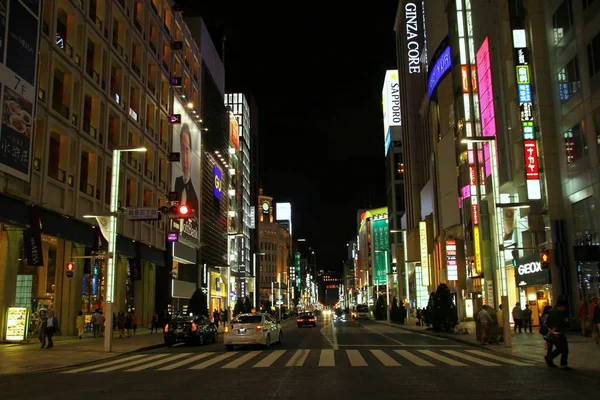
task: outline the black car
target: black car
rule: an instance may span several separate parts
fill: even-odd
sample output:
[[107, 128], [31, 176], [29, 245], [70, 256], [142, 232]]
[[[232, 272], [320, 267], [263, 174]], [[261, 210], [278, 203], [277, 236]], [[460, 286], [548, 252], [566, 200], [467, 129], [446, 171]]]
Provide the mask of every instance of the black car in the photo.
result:
[[171, 346], [176, 343], [183, 342], [190, 344], [194, 344], [201, 345], [207, 342], [216, 342], [218, 337], [217, 327], [213, 324], [205, 316], [178, 316], [165, 325], [164, 332], [164, 340], [167, 346]]
[[317, 325], [316, 318], [314, 314], [310, 313], [301, 313], [297, 318], [297, 323], [299, 328], [305, 325], [316, 327]]

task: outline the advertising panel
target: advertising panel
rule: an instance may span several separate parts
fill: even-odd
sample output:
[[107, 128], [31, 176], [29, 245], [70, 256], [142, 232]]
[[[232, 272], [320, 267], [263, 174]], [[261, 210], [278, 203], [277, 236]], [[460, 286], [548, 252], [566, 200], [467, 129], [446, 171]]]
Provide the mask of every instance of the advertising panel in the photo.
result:
[[540, 257], [539, 253], [535, 253], [518, 259], [518, 266], [515, 270], [516, 286], [525, 286], [546, 285], [551, 283], [549, 270], [544, 270], [541, 265]]
[[406, 48], [408, 72], [410, 74], [421, 74], [421, 54], [424, 40], [423, 37], [423, 21], [421, 5], [413, 1], [407, 1], [404, 6], [405, 28], [406, 34]]
[[218, 165], [217, 164], [213, 164], [213, 178], [214, 182], [213, 189], [213, 195], [219, 200], [223, 199], [222, 198], [223, 184], [222, 171]]
[[373, 256], [373, 285], [386, 284], [387, 275], [390, 262], [389, 234], [388, 225], [388, 219], [380, 219], [372, 221], [372, 227], [373, 247], [374, 251]]
[[[489, 38], [486, 37], [476, 54], [478, 84], [480, 96], [479, 100], [481, 119], [482, 136], [495, 137], [496, 135], [495, 111], [494, 104], [494, 96], [492, 84], [490, 55], [489, 50]], [[484, 143], [484, 152], [485, 174], [486, 178], [491, 175], [492, 169], [489, 143]]]
[[29, 315], [27, 307], [9, 307], [8, 309], [6, 327], [6, 341], [23, 341], [27, 338], [28, 320]]
[[239, 124], [237, 119], [235, 115], [231, 113], [230, 114], [230, 140], [236, 150], [239, 150]]
[[401, 126], [400, 100], [398, 74], [398, 70], [387, 70], [384, 81], [384, 86], [382, 92], [383, 120], [384, 118], [384, 133], [385, 153], [387, 154], [389, 148], [388, 144], [388, 131], [391, 126]]
[[199, 231], [198, 227], [199, 203], [198, 198], [200, 191], [200, 171], [201, 167], [200, 148], [200, 144], [201, 138], [199, 129], [179, 100], [174, 99], [173, 112], [181, 115], [181, 123], [173, 125], [172, 144], [172, 151], [180, 153], [180, 163], [171, 163], [171, 177], [172, 175], [171, 190], [179, 193], [180, 203], [188, 205], [191, 209], [195, 211], [195, 216], [179, 221], [180, 240], [191, 239], [193, 244], [197, 243]]
[[27, 7], [17, 0], [0, 0], [0, 58], [0, 98], [2, 110], [2, 122], [0, 126], [0, 170], [25, 181], [30, 181], [31, 155], [33, 140], [33, 125], [35, 117], [37, 56], [38, 52], [39, 21], [38, 19], [40, 2], [36, 0], [26, 1]]
[[448, 45], [441, 53], [437, 59], [433, 63], [433, 65], [429, 72], [428, 81], [428, 94], [430, 100], [434, 91], [440, 82], [450, 70], [452, 66], [451, 63], [451, 49]]
[[289, 233], [292, 234], [292, 216], [291, 203], [275, 203], [276, 219], [278, 221], [288, 221], [289, 227]]
[[447, 275], [447, 279], [451, 281], [458, 281], [458, 272], [457, 249], [457, 244], [455, 240], [446, 240], [446, 261]]
[[428, 247], [427, 224], [424, 220], [419, 223], [420, 243], [420, 250], [421, 272], [421, 286], [429, 286], [430, 282], [429, 273], [428, 254]]

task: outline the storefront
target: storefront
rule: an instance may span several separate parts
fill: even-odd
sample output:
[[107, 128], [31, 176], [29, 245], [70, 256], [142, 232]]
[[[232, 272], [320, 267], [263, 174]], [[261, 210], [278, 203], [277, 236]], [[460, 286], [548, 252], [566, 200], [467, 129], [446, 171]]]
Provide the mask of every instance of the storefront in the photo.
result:
[[218, 311], [225, 310], [226, 304], [226, 298], [227, 294], [225, 280], [221, 273], [217, 272], [210, 272], [210, 292], [209, 313], [212, 320], [212, 313], [216, 310]]
[[539, 319], [545, 306], [552, 304], [552, 289], [549, 270], [543, 269], [541, 265], [539, 254], [535, 253], [518, 259], [518, 266], [514, 268], [514, 274], [517, 291], [517, 298], [523, 309], [527, 303], [532, 311], [533, 325], [539, 325]]

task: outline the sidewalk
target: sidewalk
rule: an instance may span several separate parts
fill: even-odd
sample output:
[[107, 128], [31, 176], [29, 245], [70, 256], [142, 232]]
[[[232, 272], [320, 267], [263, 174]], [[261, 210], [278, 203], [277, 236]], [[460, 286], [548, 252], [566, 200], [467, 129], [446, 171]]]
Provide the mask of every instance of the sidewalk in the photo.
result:
[[[392, 323], [389, 325], [403, 329], [410, 330], [423, 334], [447, 338], [455, 341], [501, 353], [508, 354], [522, 358], [543, 363], [546, 352], [544, 348], [544, 343], [542, 337], [534, 326], [533, 333], [514, 333], [511, 328], [512, 347], [508, 348], [501, 344], [482, 345], [477, 341], [476, 336], [475, 321], [459, 323], [459, 327], [468, 329], [469, 334], [447, 333], [435, 332], [430, 328], [415, 325], [415, 322], [411, 320], [409, 324], [403, 325]], [[600, 371], [600, 346], [596, 345], [590, 337], [583, 337], [577, 332], [568, 333], [569, 353], [569, 365], [574, 368], [588, 369]], [[386, 321], [375, 321], [376, 322], [388, 325]], [[558, 364], [558, 358], [554, 360]]]
[[113, 351], [109, 353], [104, 352], [104, 338], [96, 339], [90, 334], [86, 334], [81, 340], [72, 336], [57, 336], [53, 337], [54, 345], [52, 349], [40, 348], [40, 344], [37, 338], [30, 340], [29, 344], [0, 344], [0, 374], [9, 374], [33, 372], [59, 368], [115, 357], [119, 355], [161, 347], [164, 345], [162, 332], [151, 334], [148, 329], [138, 329], [136, 336], [120, 338], [116, 335], [113, 340]]

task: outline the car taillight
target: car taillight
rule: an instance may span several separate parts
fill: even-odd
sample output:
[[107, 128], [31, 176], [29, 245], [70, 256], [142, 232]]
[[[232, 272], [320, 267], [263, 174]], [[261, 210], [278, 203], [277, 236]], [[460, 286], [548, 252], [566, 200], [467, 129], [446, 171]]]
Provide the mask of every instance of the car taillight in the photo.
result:
[[224, 331], [225, 333], [229, 332], [229, 326], [225, 326]]
[[168, 333], [169, 329], [169, 325], [167, 324], [165, 324], [164, 331], [164, 333]]
[[302, 319], [297, 319], [297, 322], [302, 322]]
[[309, 322], [315, 322], [315, 319], [309, 319]]
[[194, 333], [197, 329], [197, 325], [193, 322], [192, 321], [191, 328], [192, 326], [192, 330]]

